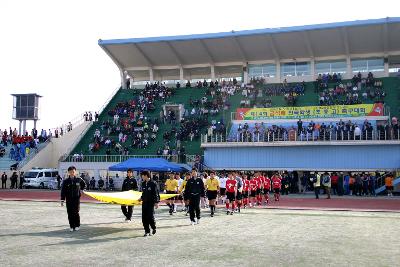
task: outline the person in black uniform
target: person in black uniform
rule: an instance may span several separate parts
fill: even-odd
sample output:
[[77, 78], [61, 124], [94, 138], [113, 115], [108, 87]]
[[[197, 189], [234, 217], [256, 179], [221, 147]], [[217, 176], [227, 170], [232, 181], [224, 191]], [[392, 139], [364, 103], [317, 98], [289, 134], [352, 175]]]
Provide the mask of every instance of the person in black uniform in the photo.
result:
[[7, 189], [6, 185], [7, 181], [8, 178], [6, 173], [4, 171], [1, 177], [2, 185], [2, 189]]
[[152, 229], [153, 236], [156, 232], [156, 225], [154, 217], [154, 209], [157, 209], [160, 199], [158, 186], [156, 182], [150, 179], [150, 175], [148, 171], [142, 171], [141, 176], [143, 181], [141, 186], [142, 192], [141, 200], [142, 202], [142, 221], [145, 232], [144, 237], [150, 236], [150, 226]]
[[61, 206], [64, 206], [64, 201], [66, 201], [66, 205], [69, 223], [70, 227], [70, 231], [78, 231], [80, 227], [80, 221], [79, 210], [80, 204], [81, 190], [84, 190], [86, 186], [84, 180], [81, 178], [76, 176], [76, 169], [73, 165], [68, 168], [68, 178], [63, 181], [61, 189]]
[[197, 174], [197, 170], [193, 169], [191, 175], [191, 177], [187, 182], [185, 189], [185, 193], [189, 198], [189, 208], [191, 224], [193, 225], [196, 224], [195, 217], [196, 215], [197, 220], [197, 224], [199, 224], [200, 218], [200, 198], [205, 196], [205, 189], [203, 181]]
[[19, 185], [19, 189], [22, 189], [23, 187], [23, 183], [25, 182], [24, 177], [24, 172], [21, 172], [19, 176], [20, 184]]
[[[122, 190], [120, 191], [126, 191], [133, 190], [137, 191], [138, 189], [138, 187], [136, 179], [133, 178], [133, 171], [132, 169], [128, 169], [127, 172], [127, 176], [124, 180], [122, 186]], [[133, 205], [125, 206], [127, 205], [121, 205], [121, 210], [125, 217], [125, 221], [131, 221], [132, 214], [133, 210]]]

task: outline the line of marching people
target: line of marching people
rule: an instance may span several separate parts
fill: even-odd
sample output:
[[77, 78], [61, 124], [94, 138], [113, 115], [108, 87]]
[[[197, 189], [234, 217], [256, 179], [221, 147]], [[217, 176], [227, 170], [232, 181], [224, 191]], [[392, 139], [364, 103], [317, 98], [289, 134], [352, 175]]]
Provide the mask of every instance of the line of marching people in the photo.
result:
[[178, 204], [182, 206], [181, 211], [186, 211], [186, 215], [190, 214], [191, 222], [196, 225], [200, 219], [200, 206], [206, 207], [210, 207], [210, 216], [213, 217], [215, 213], [216, 205], [220, 203], [225, 203], [226, 211], [226, 215], [232, 215], [236, 212], [240, 212], [242, 208], [251, 208], [257, 206], [268, 205], [270, 200], [269, 197], [271, 192], [273, 193], [274, 201], [279, 201], [282, 183], [282, 176], [277, 172], [273, 173], [269, 178], [265, 173], [257, 172], [253, 174], [241, 173], [235, 171], [229, 172], [227, 176], [218, 177], [214, 171], [198, 175], [197, 170], [193, 170], [185, 174], [185, 179], [182, 179], [179, 174], [170, 174], [165, 183], [165, 193], [170, 194], [180, 193], [180, 195], [173, 199], [166, 200], [169, 210], [170, 215], [176, 213]]

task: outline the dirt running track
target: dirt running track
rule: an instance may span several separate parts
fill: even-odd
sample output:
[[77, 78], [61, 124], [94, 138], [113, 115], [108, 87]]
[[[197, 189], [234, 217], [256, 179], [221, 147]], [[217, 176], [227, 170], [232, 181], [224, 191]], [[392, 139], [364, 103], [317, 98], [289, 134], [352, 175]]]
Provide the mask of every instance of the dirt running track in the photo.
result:
[[[400, 212], [400, 198], [395, 198], [379, 197], [375, 198], [365, 197], [353, 197], [349, 196], [341, 197], [334, 197], [331, 199], [325, 199], [323, 195], [319, 200], [314, 199], [311, 195], [293, 195], [289, 196], [282, 196], [280, 202], [271, 202], [268, 208], [287, 209], [323, 210], [343, 210], [366, 211], [385, 211]], [[0, 190], [0, 200], [34, 201], [57, 201], [60, 199], [60, 195], [59, 191], [33, 190]], [[81, 201], [88, 203], [98, 203], [97, 201], [83, 194]]]

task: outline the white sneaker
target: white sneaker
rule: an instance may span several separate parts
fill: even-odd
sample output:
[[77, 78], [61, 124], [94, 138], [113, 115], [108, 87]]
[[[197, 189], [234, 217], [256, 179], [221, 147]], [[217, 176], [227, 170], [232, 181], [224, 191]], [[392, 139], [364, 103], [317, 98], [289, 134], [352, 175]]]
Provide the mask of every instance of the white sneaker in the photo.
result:
[[72, 228], [70, 228], [69, 231], [72, 232], [75, 230]]
[[197, 219], [196, 224], [199, 224], [200, 223], [200, 219]]
[[196, 223], [192, 221], [191, 224], [193, 227]]
[[77, 227], [73, 230], [78, 231], [80, 230], [80, 227]]

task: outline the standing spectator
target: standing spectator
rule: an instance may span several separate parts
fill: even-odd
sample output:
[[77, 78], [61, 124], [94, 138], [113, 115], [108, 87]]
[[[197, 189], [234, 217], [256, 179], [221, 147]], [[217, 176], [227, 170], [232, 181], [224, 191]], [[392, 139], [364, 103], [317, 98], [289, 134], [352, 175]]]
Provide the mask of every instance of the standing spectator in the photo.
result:
[[393, 175], [392, 177], [391, 173], [388, 173], [385, 178], [385, 187], [386, 185], [387, 195], [389, 196], [393, 196]]
[[338, 180], [339, 178], [336, 172], [333, 172], [331, 176], [331, 187], [333, 191], [334, 196], [335, 195], [338, 195]]
[[56, 178], [57, 182], [57, 189], [59, 190], [61, 187], [61, 183], [62, 179], [60, 175], [58, 173]]
[[307, 189], [308, 179], [306, 172], [303, 172], [303, 174], [301, 178], [301, 185], [300, 192], [304, 194], [305, 193]]
[[66, 205], [69, 223], [70, 227], [70, 231], [78, 231], [80, 228], [80, 221], [79, 210], [80, 204], [81, 190], [85, 190], [85, 183], [82, 178], [76, 177], [76, 169], [73, 165], [68, 168], [68, 178], [63, 182], [61, 192], [61, 206], [64, 206], [64, 201], [66, 201]]
[[98, 121], [99, 117], [99, 115], [96, 111], [95, 113], [95, 121]]
[[13, 172], [13, 173], [10, 179], [11, 180], [11, 184], [10, 189], [17, 189], [17, 184], [18, 176], [16, 172]]
[[342, 196], [344, 193], [344, 177], [343, 172], [340, 172], [338, 176], [337, 187], [337, 192], [339, 196]]
[[327, 200], [328, 199], [332, 198], [330, 197], [331, 185], [331, 178], [329, 174], [327, 173], [329, 172], [325, 172], [322, 177], [322, 183], [326, 192], [327, 196]]
[[8, 178], [6, 173], [4, 171], [1, 177], [2, 185], [2, 189], [7, 189], [6, 185], [7, 181]]
[[113, 124], [116, 125], [118, 124], [119, 120], [119, 115], [117, 114], [115, 114], [113, 118]]
[[363, 190], [362, 195], [367, 196], [368, 196], [369, 192], [369, 181], [370, 179], [369, 174], [365, 173], [363, 173], [362, 176], [362, 182]]
[[19, 185], [19, 189], [22, 189], [23, 187], [23, 183], [25, 182], [24, 177], [24, 172], [21, 172], [19, 176], [20, 181]]
[[313, 184], [315, 195], [316, 199], [319, 199], [320, 188], [321, 182], [320, 176], [317, 171], [315, 174], [311, 173], [312, 175], [310, 179], [310, 180]]
[[281, 184], [281, 194], [284, 195], [288, 195], [289, 189], [289, 176], [287, 172], [286, 172], [282, 175]]
[[144, 237], [150, 236], [150, 226], [152, 229], [153, 236], [156, 232], [156, 223], [154, 217], [154, 209], [157, 209], [160, 198], [157, 184], [155, 181], [151, 180], [150, 175], [148, 171], [143, 171], [141, 174], [143, 180], [141, 188], [142, 188], [142, 194], [141, 198], [142, 204], [142, 221], [145, 232]]
[[376, 196], [375, 188], [376, 186], [376, 177], [374, 173], [371, 173], [370, 176], [369, 185], [369, 189], [371, 196], [377, 197]]
[[356, 173], [355, 178], [355, 195], [360, 196], [362, 195], [362, 179], [359, 173]]
[[303, 123], [301, 119], [299, 119], [297, 123], [297, 136], [299, 136], [303, 128]]

